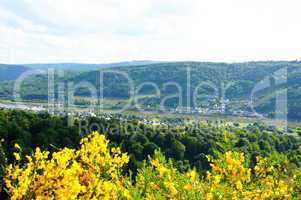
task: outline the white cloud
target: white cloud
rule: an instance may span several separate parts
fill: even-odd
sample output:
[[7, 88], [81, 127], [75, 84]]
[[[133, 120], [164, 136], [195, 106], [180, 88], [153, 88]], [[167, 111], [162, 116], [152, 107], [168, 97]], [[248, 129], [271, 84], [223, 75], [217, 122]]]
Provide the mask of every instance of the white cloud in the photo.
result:
[[[255, 60], [281, 60], [300, 59], [299, 49], [301, 48], [301, 27], [298, 22], [301, 17], [299, 10], [301, 4], [300, 0], [289, 0], [285, 1], [277, 0], [230, 0], [226, 1], [218, 0], [128, 0], [123, 1], [117, 0], [26, 0], [24, 5], [27, 15], [21, 15], [13, 5], [2, 5], [0, 0], [0, 32], [1, 36], [0, 43], [5, 44], [10, 48], [10, 55], [7, 59], [0, 58], [5, 62], [19, 63], [30, 62], [106, 62], [137, 59], [170, 60], [236, 61]], [[11, 26], [12, 21], [15, 25]]]

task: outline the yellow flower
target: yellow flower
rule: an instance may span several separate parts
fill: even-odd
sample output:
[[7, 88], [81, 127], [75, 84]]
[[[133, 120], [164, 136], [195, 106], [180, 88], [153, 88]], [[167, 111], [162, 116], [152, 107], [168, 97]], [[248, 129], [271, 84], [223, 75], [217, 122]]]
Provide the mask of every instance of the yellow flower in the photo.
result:
[[[77, 199], [81, 200], [90, 199], [101, 199], [108, 200], [137, 198], [137, 194], [142, 199], [204, 199], [208, 200], [219, 199], [232, 199], [236, 200], [243, 199], [293, 199], [294, 188], [296, 187], [300, 174], [296, 173], [291, 178], [281, 166], [271, 165], [268, 159], [258, 157], [258, 162], [254, 169], [255, 173], [251, 176], [251, 170], [244, 165], [245, 159], [243, 154], [236, 152], [228, 152], [222, 155], [216, 161], [212, 158], [210, 162], [211, 170], [207, 172], [207, 176], [201, 180], [196, 170], [192, 170], [185, 173], [181, 173], [176, 169], [171, 161], [167, 163], [158, 156], [144, 167], [140, 168], [134, 182], [131, 177], [123, 174], [123, 167], [129, 162], [129, 158], [127, 154], [121, 152], [119, 148], [108, 149], [108, 142], [104, 136], [97, 133], [92, 133], [81, 140], [79, 150], [64, 148], [51, 154], [47, 151], [42, 151], [38, 147], [31, 156], [27, 155], [25, 164], [18, 162], [8, 165], [6, 169], [6, 175], [4, 178], [4, 183], [10, 194], [11, 199], [16, 200], [33, 198], [38, 200], [55, 199], [61, 200], [70, 199]], [[13, 153], [17, 161], [21, 159], [20, 153]]]
[[[103, 135], [96, 133], [92, 133], [81, 141], [81, 146], [78, 151], [66, 148], [54, 153], [50, 157], [48, 151], [42, 151], [38, 147], [32, 156], [26, 156], [28, 162], [24, 165], [10, 165], [7, 170], [7, 175], [4, 180], [12, 199], [26, 199], [28, 195], [36, 198], [34, 199], [56, 199], [60, 200], [65, 199], [118, 199], [122, 197], [130, 200], [130, 193], [124, 186], [124, 178], [120, 174], [122, 167], [130, 160], [126, 154], [122, 154], [117, 147], [112, 153], [108, 147], [108, 142]], [[14, 153], [16, 160], [20, 160], [20, 154]]]
[[21, 148], [16, 142], [14, 146], [17, 150], [20, 150]]
[[238, 190], [242, 190], [242, 185], [241, 181], [237, 181], [236, 183], [236, 187]]
[[151, 163], [154, 167], [158, 167], [160, 163], [158, 159], [154, 159], [156, 160], [152, 160]]
[[161, 177], [165, 176], [163, 175], [169, 170], [167, 168], [163, 166], [159, 166], [157, 169], [159, 173], [159, 176]]
[[156, 184], [153, 183], [152, 186], [153, 189], [159, 190], [160, 189], [160, 185]]
[[175, 187], [173, 182], [166, 182], [164, 183], [165, 187], [169, 190], [171, 196], [175, 196], [177, 193], [177, 191]]
[[19, 161], [21, 158], [19, 153], [13, 153], [14, 156], [17, 161]]
[[131, 197], [130, 193], [126, 188], [123, 192], [124, 197], [127, 199], [131, 199]]
[[193, 170], [191, 171], [186, 174], [189, 179], [193, 182], [195, 181], [197, 177], [197, 173], [196, 170]]
[[192, 184], [186, 184], [186, 186], [185, 184], [183, 188], [186, 190], [191, 191], [193, 188]]

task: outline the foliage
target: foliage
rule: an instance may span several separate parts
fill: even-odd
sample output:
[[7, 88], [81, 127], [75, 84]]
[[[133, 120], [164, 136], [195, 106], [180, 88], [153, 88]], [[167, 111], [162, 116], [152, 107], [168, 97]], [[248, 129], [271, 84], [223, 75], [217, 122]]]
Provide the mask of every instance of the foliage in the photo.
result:
[[15, 154], [16, 163], [8, 166], [5, 182], [12, 199], [209, 199], [276, 199], [300, 199], [300, 169], [289, 169], [289, 163], [284, 155], [276, 155], [278, 159], [273, 156], [265, 158], [257, 157], [257, 162], [253, 172], [248, 166], [243, 153], [229, 151], [215, 159], [208, 157], [212, 169], [203, 178], [193, 169], [182, 173], [175, 168], [172, 160], [168, 160], [157, 150], [153, 158], [143, 164], [135, 178], [121, 173], [123, 166], [127, 163], [129, 158], [117, 148], [108, 148], [108, 142], [103, 135], [94, 133], [81, 140], [81, 147], [77, 150], [66, 148], [52, 154], [47, 151], [42, 152], [38, 147], [32, 156], [26, 156], [27, 160], [25, 165], [20, 164], [20, 157]]
[[[286, 134], [273, 127], [258, 123], [251, 124], [247, 126], [235, 126], [227, 125], [223, 122], [213, 122], [185, 124], [180, 119], [176, 120], [161, 119], [172, 126], [160, 125], [142, 124], [138, 118], [119, 116], [110, 116], [111, 119], [99, 118], [88, 118], [83, 121], [89, 125], [94, 123], [101, 127], [106, 139], [111, 140], [107, 145], [109, 149], [115, 148], [128, 153], [129, 164], [123, 166], [124, 173], [119, 174], [131, 196], [139, 198], [146, 198], [147, 191], [157, 196], [153, 198], [167, 198], [173, 188], [169, 181], [168, 176], [160, 177], [159, 169], [168, 169], [178, 195], [180, 194], [187, 199], [189, 194], [183, 188], [191, 188], [185, 174], [193, 170], [199, 176], [198, 183], [203, 188], [213, 188], [213, 182], [209, 180], [208, 170], [212, 177], [219, 176], [224, 177], [213, 191], [212, 195], [221, 194], [224, 198], [228, 198], [227, 194], [234, 189], [235, 181], [229, 182], [227, 178], [232, 177], [233, 173], [230, 169], [225, 156], [228, 152], [233, 152], [230, 157], [239, 162], [235, 168], [240, 169], [240, 176], [248, 177], [249, 168], [251, 172], [250, 181], [239, 179], [242, 184], [244, 191], [249, 192], [257, 189], [257, 185], [262, 191], [270, 189], [262, 183], [256, 182], [256, 167], [261, 159], [268, 166], [273, 166], [273, 171], [257, 179], [265, 180], [272, 179], [283, 180], [284, 176], [290, 178], [284, 183], [289, 184], [290, 192], [296, 199], [300, 198], [301, 184], [300, 171], [296, 170], [301, 168], [300, 137]], [[80, 141], [85, 132], [79, 132], [80, 121], [76, 122], [75, 126], [67, 127], [67, 120], [63, 117], [51, 116], [45, 113], [36, 114], [28, 112], [0, 110], [0, 138], [2, 142], [0, 146], [2, 169], [9, 168], [6, 163], [11, 164], [11, 168], [19, 165], [20, 173], [28, 166], [28, 155], [32, 155], [32, 162], [39, 146], [41, 152], [48, 152], [47, 163], [54, 159], [54, 155], [63, 155], [58, 153], [63, 151], [66, 155], [70, 155], [68, 163], [74, 163], [71, 159], [78, 158], [75, 153], [81, 149]], [[140, 184], [131, 184], [139, 181], [141, 176], [145, 176], [145, 180], [156, 183], [167, 183], [159, 186], [163, 191], [156, 192], [149, 189], [149, 184], [142, 190]], [[189, 197], [206, 194], [209, 189], [205, 191], [198, 191]], [[7, 190], [1, 190], [0, 199], [6, 199]], [[216, 166], [227, 171], [227, 174], [222, 174], [212, 166]], [[282, 182], [274, 182], [272, 186], [282, 187]], [[222, 188], [228, 188], [225, 193], [218, 193]], [[72, 165], [66, 165], [62, 170], [69, 169]], [[299, 128], [291, 129], [291, 133], [295, 133]], [[77, 164], [82, 160], [76, 159]], [[240, 159], [243, 152], [243, 161]], [[38, 169], [36, 173], [42, 173]], [[159, 148], [161, 153], [156, 152]], [[89, 144], [87, 148], [93, 147]], [[150, 155], [153, 159], [149, 160]], [[16, 157], [19, 161], [15, 161]]]
[[[249, 111], [251, 108], [245, 105], [249, 102], [252, 90], [259, 82], [270, 76], [275, 72], [287, 66], [287, 83], [276, 87], [272, 81], [269, 83], [271, 87], [255, 95], [255, 100], [256, 111], [273, 116], [276, 107], [275, 100], [276, 92], [283, 88], [287, 88], [288, 106], [288, 118], [296, 120], [301, 119], [301, 107], [300, 100], [301, 96], [300, 61], [292, 61], [288, 62], [271, 62], [223, 63], [189, 62], [182, 62], [160, 63], [137, 66], [119, 67], [109, 68], [109, 70], [118, 71], [127, 74], [133, 82], [135, 88], [144, 83], [154, 83], [160, 90], [160, 98], [144, 98], [140, 103], [146, 107], [157, 108], [164, 98], [175, 95], [175, 98], [167, 98], [166, 105], [167, 108], [174, 108], [181, 103], [177, 96], [181, 92], [183, 102], [183, 106], [188, 105], [195, 107], [204, 106], [209, 102], [207, 98], [214, 95], [211, 87], [199, 87], [203, 82], [208, 82], [214, 85], [219, 89], [221, 84], [230, 85], [225, 92], [225, 98], [230, 100], [227, 110], [241, 111]], [[130, 92], [129, 80], [124, 76], [112, 73], [104, 73], [103, 97], [110, 99], [114, 98], [120, 100], [129, 98]], [[22, 85], [21, 90], [21, 96], [26, 100], [48, 100], [47, 87], [47, 75], [38, 75], [36, 76], [27, 78]], [[59, 82], [73, 82], [77, 84], [81, 82], [88, 82], [96, 87], [99, 82], [99, 72], [93, 67], [93, 71], [83, 72], [65, 71], [65, 78], [55, 75], [55, 89]], [[0, 97], [13, 99], [13, 81], [7, 81], [0, 83]], [[90, 90], [84, 87], [80, 87], [76, 92], [76, 96], [91, 97]], [[143, 87], [138, 93], [138, 95], [154, 94], [154, 87]], [[197, 88], [197, 93], [195, 105], [191, 102], [186, 102], [186, 99], [193, 99], [193, 93]], [[178, 88], [171, 84], [165, 88], [165, 83], [177, 83], [183, 90], [178, 92]], [[188, 86], [187, 67], [191, 70], [190, 84]], [[1, 73], [1, 66], [0, 68], [0, 81], [1, 81], [1, 74], [5, 78], [9, 77], [9, 73], [5, 72]], [[73, 68], [77, 68], [77, 64], [73, 64]], [[190, 98], [186, 98], [187, 94], [191, 95]], [[63, 64], [59, 68], [64, 69]], [[109, 83], [119, 83], [117, 84], [107, 84]], [[59, 67], [55, 64], [54, 68]]]
[[81, 140], [81, 146], [79, 150], [75, 150], [67, 148], [61, 150], [50, 155], [48, 151], [41, 152], [38, 147], [32, 156], [26, 156], [27, 160], [25, 165], [20, 164], [20, 158], [19, 154], [15, 154], [17, 163], [9, 165], [7, 169], [7, 174], [5, 181], [7, 187], [10, 193], [12, 199], [101, 199], [116, 199], [119, 197], [128, 197], [129, 191], [124, 187], [125, 183], [120, 173], [122, 168], [128, 161], [128, 156], [120, 152], [119, 148], [112, 148], [110, 151], [107, 147], [108, 143], [104, 136], [93, 132], [92, 134]]
[[291, 195], [295, 183], [292, 177], [288, 177], [288, 166], [284, 163], [273, 160], [275, 162], [268, 162], [272, 159], [268, 158], [257, 157], [257, 162], [252, 175], [251, 169], [245, 164], [245, 158], [243, 153], [239, 153], [227, 152], [226, 154], [221, 156], [220, 160], [216, 160], [211, 163], [212, 172], [207, 172], [207, 178], [209, 182], [208, 190], [211, 191], [207, 194], [210, 199], [291, 199], [293, 195]]
[[52, 151], [58, 148], [66, 147], [70, 147], [74, 148], [77, 147], [80, 140], [80, 136], [74, 127], [68, 127], [67, 122], [64, 118], [51, 116], [46, 113], [35, 114], [33, 113], [15, 110], [0, 110], [0, 139], [5, 140], [2, 144], [7, 157], [9, 162], [11, 161], [13, 157], [12, 153], [14, 150], [14, 144], [17, 143], [22, 147], [24, 153], [28, 154], [37, 147], [39, 147], [44, 150], [46, 149]]
[[4, 141], [1, 141], [0, 144], [0, 191], [2, 191], [3, 183], [3, 179], [5, 172], [5, 168], [7, 164], [7, 158], [4, 151], [2, 143]]
[[274, 152], [286, 154], [290, 162], [298, 167], [301, 167], [301, 158], [300, 137], [284, 134], [276, 130], [270, 131], [270, 127], [258, 123], [252, 124], [246, 127], [238, 127], [226, 126], [222, 123], [218, 124], [208, 123], [201, 123], [186, 125], [182, 123], [177, 123], [171, 122], [171, 127], [161, 126], [156, 126], [140, 123], [139, 120], [123, 118], [123, 122], [116, 116], [112, 116], [108, 121], [104, 118], [89, 118], [82, 120], [78, 120], [74, 126], [68, 126], [67, 119], [63, 117], [51, 116], [45, 113], [37, 114], [20, 111], [16, 111], [0, 110], [0, 139], [4, 139], [3, 147], [9, 163], [13, 160], [14, 143], [18, 143], [22, 148], [24, 154], [29, 154], [37, 147], [52, 152], [64, 147], [73, 148], [77, 148], [82, 135], [88, 134], [88, 129], [87, 132], [80, 130], [81, 123], [85, 122], [89, 128], [90, 124], [95, 124], [99, 127], [104, 127], [100, 130], [94, 130], [104, 133], [111, 142], [109, 146], [116, 147], [120, 147], [124, 152], [128, 152], [130, 159], [128, 168], [136, 175], [137, 169], [148, 156], [153, 154], [155, 149], [160, 149], [163, 154], [169, 158], [173, 159], [176, 166], [179, 170], [184, 170], [195, 167], [199, 173], [204, 174], [210, 167], [205, 155], [217, 156], [218, 153], [223, 153], [234, 150], [244, 152], [245, 156], [251, 167], [255, 166], [256, 160], [256, 156], [266, 157]]

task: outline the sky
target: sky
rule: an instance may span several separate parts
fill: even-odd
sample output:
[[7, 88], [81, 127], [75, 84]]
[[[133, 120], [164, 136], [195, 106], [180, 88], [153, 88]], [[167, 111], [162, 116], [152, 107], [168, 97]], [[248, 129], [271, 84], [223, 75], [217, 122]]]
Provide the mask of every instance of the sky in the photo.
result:
[[136, 60], [186, 61], [238, 62], [264, 60], [301, 60], [301, 27], [300, 23], [301, 15], [301, 0], [295, 0], [0, 0], [0, 63], [44, 63], [69, 62], [92, 63], [105, 63]]

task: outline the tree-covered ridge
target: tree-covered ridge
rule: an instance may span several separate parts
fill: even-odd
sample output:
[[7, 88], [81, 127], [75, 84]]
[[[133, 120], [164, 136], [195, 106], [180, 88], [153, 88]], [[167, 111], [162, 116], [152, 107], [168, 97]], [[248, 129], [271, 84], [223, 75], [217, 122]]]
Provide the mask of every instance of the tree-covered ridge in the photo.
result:
[[[156, 110], [159, 106], [162, 99], [171, 95], [182, 95], [182, 106], [201, 107], [208, 107], [220, 103], [215, 95], [213, 88], [207, 85], [199, 86], [203, 83], [208, 83], [219, 90], [226, 87], [225, 94], [225, 100], [227, 100], [226, 112], [231, 113], [234, 111], [250, 111], [250, 106], [248, 105], [252, 91], [256, 85], [266, 78], [269, 79], [269, 87], [255, 94], [255, 100], [254, 104], [256, 111], [270, 116], [274, 116], [275, 108], [275, 98], [276, 92], [286, 88], [288, 93], [288, 118], [297, 120], [300, 119], [301, 107], [299, 100], [301, 97], [301, 79], [300, 62], [296, 61], [286, 62], [259, 62], [237, 63], [230, 64], [220, 63], [185, 62], [163, 63], [151, 64], [138, 66], [118, 67], [103, 69], [112, 71], [103, 74], [103, 86], [99, 84], [100, 75], [99, 71], [78, 72], [66, 71], [63, 77], [55, 76], [55, 88], [57, 88], [59, 83], [64, 83], [72, 82], [76, 84], [83, 82], [91, 83], [96, 89], [103, 88], [103, 97], [110, 99], [127, 99], [130, 95], [130, 89], [129, 80], [122, 73], [127, 75], [133, 82], [133, 90], [140, 95], [155, 94], [155, 88], [149, 85], [145, 85], [138, 91], [139, 85], [146, 83], [154, 83], [160, 91], [160, 97], [156, 98], [148, 98], [140, 99], [140, 103], [146, 107]], [[21, 90], [22, 97], [26, 100], [47, 100], [47, 75], [39, 75], [37, 76], [28, 78], [22, 85]], [[12, 98], [13, 81], [0, 83], [0, 96], [4, 98]], [[287, 68], [287, 78], [286, 83], [278, 84], [272, 76], [275, 73], [283, 68]], [[164, 104], [165, 108], [173, 109], [180, 105], [179, 97], [174, 97], [167, 100]], [[84, 87], [78, 87], [75, 93], [76, 96], [88, 97], [91, 96], [91, 91]], [[192, 103], [194, 92], [197, 92], [196, 101]], [[174, 83], [178, 84], [181, 88], [180, 92]], [[167, 82], [172, 84], [166, 86]], [[121, 73], [113, 73], [117, 71]]]
[[13, 80], [17, 79], [20, 75], [28, 70], [29, 70], [29, 68], [21, 65], [10, 65], [0, 64], [0, 81], [6, 81]]
[[274, 153], [282, 153], [286, 155], [291, 163], [298, 167], [301, 166], [300, 138], [296, 135], [300, 134], [301, 130], [297, 128], [290, 130], [291, 134], [285, 134], [278, 130], [262, 124], [251, 124], [245, 127], [234, 126], [225, 124], [217, 125], [213, 122], [185, 125], [186, 124], [173, 125], [175, 124], [155, 126], [142, 123], [138, 120], [134, 119], [130, 119], [126, 121], [115, 118], [110, 119], [100, 118], [88, 118], [83, 121], [76, 120], [74, 126], [68, 127], [67, 119], [63, 117], [50, 116], [46, 113], [37, 114], [20, 111], [16, 111], [0, 110], [0, 137], [2, 141], [3, 150], [6, 155], [8, 162], [12, 162], [13, 158], [14, 144], [17, 143], [21, 146], [24, 154], [28, 154], [38, 146], [43, 150], [54, 151], [63, 147], [77, 148], [80, 140], [82, 136], [90, 132], [90, 128], [85, 128], [92, 124], [91, 129], [100, 131], [111, 141], [110, 146], [115, 147], [120, 147], [124, 152], [128, 152], [130, 159], [128, 168], [135, 173], [145, 159], [157, 149], [161, 149], [162, 153], [169, 158], [173, 159], [175, 164], [179, 170], [183, 171], [189, 168], [195, 167], [198, 172], [202, 174], [210, 168], [206, 155], [216, 156], [218, 154], [233, 150], [243, 152], [251, 167], [256, 163], [256, 156], [265, 157]]
[[[167, 198], [173, 190], [178, 194], [186, 194], [185, 198], [189, 198], [197, 193], [204, 196], [211, 189], [214, 199], [218, 199], [216, 195], [225, 195], [224, 198], [228, 198], [229, 192], [245, 191], [244, 195], [262, 195], [270, 191], [270, 187], [284, 187], [282, 192], [276, 195], [287, 195], [287, 191], [294, 191], [293, 195], [297, 195], [300, 188], [294, 185], [299, 178], [291, 180], [292, 185], [287, 187], [281, 182], [266, 182], [276, 177], [281, 179], [288, 174], [279, 173], [278, 167], [285, 167], [292, 173], [301, 167], [300, 136], [301, 129], [297, 127], [290, 129], [290, 134], [286, 134], [272, 127], [257, 123], [242, 127], [238, 125], [228, 125], [221, 122], [194, 123], [188, 125], [166, 121], [164, 125], [155, 125], [141, 123], [140, 119], [130, 118], [121, 120], [120, 116], [114, 116], [110, 119], [102, 118], [89, 118], [75, 121], [75, 125], [71, 127], [67, 125], [67, 119], [63, 117], [52, 116], [46, 113], [39, 114], [13, 110], [0, 110], [0, 132], [1, 146], [0, 150], [1, 168], [0, 174], [3, 178], [7, 173], [8, 165], [12, 164], [10, 172], [13, 178], [13, 173], [21, 173], [19, 181], [29, 180], [26, 174], [26, 169], [25, 163], [30, 162], [28, 155], [45, 155], [40, 162], [44, 162], [43, 159], [54, 159], [48, 155], [57, 155], [56, 159], [62, 159], [71, 164], [75, 158], [77, 150], [81, 148], [80, 143], [83, 137], [90, 134], [89, 125], [95, 124], [90, 129], [100, 131], [106, 139], [111, 141], [107, 144], [110, 149], [120, 148], [121, 152], [127, 152], [128, 160], [122, 168], [122, 174], [119, 178], [129, 180], [128, 174], [131, 172], [137, 183], [125, 185], [125, 194], [142, 198], [148, 196]], [[261, 167], [265, 166], [264, 170], [268, 170], [272, 163], [275, 171], [266, 171], [266, 176], [253, 180], [253, 173], [256, 173], [256, 166], [260, 163], [259, 158], [263, 158]], [[238, 183], [226, 177], [233, 176], [230, 166], [236, 163], [247, 172], [237, 179]], [[75, 173], [72, 180], [67, 177], [59, 181], [79, 181], [80, 176], [74, 172], [72, 165], [67, 164], [61, 167], [62, 173]], [[13, 185], [9, 188], [2, 182], [2, 199], [7, 198], [8, 190], [12, 194], [22, 186]], [[120, 195], [119, 190], [114, 190], [118, 186], [118, 182], [112, 182], [110, 177], [105, 176], [108, 184], [112, 186], [116, 195]], [[52, 170], [45, 165], [37, 164], [27, 166], [27, 170], [33, 170], [37, 167], [45, 167], [44, 170]], [[197, 173], [201, 179], [195, 178], [196, 183], [190, 182], [189, 173]], [[167, 174], [160, 174], [161, 167], [169, 171], [174, 179], [169, 179]], [[82, 186], [65, 189], [70, 192], [78, 192]], [[220, 155], [228, 155], [229, 159], [238, 160], [233, 163], [228, 163], [227, 158]], [[216, 176], [221, 179], [215, 184], [210, 180]], [[31, 184], [27, 182], [31, 192], [37, 183]], [[16, 171], [15, 159], [19, 160], [19, 170]], [[39, 180], [45, 180], [46, 177], [38, 173]], [[147, 190], [141, 189], [143, 178]], [[154, 157], [153, 161], [145, 166], [150, 157]], [[60, 193], [58, 188], [52, 188], [54, 193]], [[252, 176], [247, 173], [248, 169], [252, 172]], [[254, 190], [258, 187], [266, 190]], [[94, 145], [87, 144], [88, 149]], [[159, 149], [162, 155], [156, 154]], [[200, 183], [202, 190], [197, 189]], [[166, 162], [163, 155], [170, 161]], [[59, 169], [55, 164], [53, 169]], [[53, 179], [58, 178], [53, 173]], [[272, 196], [277, 193], [267, 193]], [[64, 155], [71, 155], [66, 159]], [[226, 170], [223, 174], [220, 169]], [[212, 175], [207, 174], [209, 169]], [[206, 177], [206, 182], [201, 181]], [[166, 182], [159, 181], [163, 178]], [[209, 189], [204, 192], [204, 187]], [[45, 185], [44, 189], [50, 188]], [[56, 162], [48, 160], [49, 163]], [[16, 186], [16, 190], [11, 188]]]
[[[301, 132], [301, 128], [289, 129], [290, 134], [286, 134], [272, 127], [257, 123], [242, 127], [224, 124], [216, 125], [215, 122], [208, 122], [196, 123], [187, 125], [183, 124], [176, 125], [170, 124], [156, 126], [149, 124], [145, 124], [136, 119], [130, 119], [126, 121], [120, 120], [117, 116], [110, 119], [90, 117], [83, 120], [76, 120], [74, 126], [68, 127], [67, 118], [63, 117], [51, 116], [46, 113], [37, 114], [33, 113], [13, 110], [2, 110], [0, 113], [0, 138], [4, 140], [4, 148], [10, 159], [13, 157], [8, 153], [14, 150], [13, 144], [17, 143], [22, 146], [25, 153], [29, 153], [34, 148], [39, 147], [43, 149], [52, 150], [56, 148], [68, 147], [73, 148], [77, 147], [79, 141], [82, 136], [89, 133], [90, 129], [99, 131], [106, 135], [112, 145], [120, 147], [125, 151], [132, 155], [133, 167], [137, 165], [156, 149], [160, 148], [165, 155], [179, 161], [179, 166], [187, 167], [188, 163], [201, 171], [208, 168], [207, 162], [200, 162], [207, 159], [203, 155], [213, 155], [217, 152], [224, 152], [235, 149], [246, 153], [247, 158], [254, 159], [257, 155], [266, 156], [273, 152], [286, 153], [291, 161], [298, 166], [301, 166], [300, 145], [300, 139], [297, 135]], [[97, 126], [91, 126], [92, 123]]]

